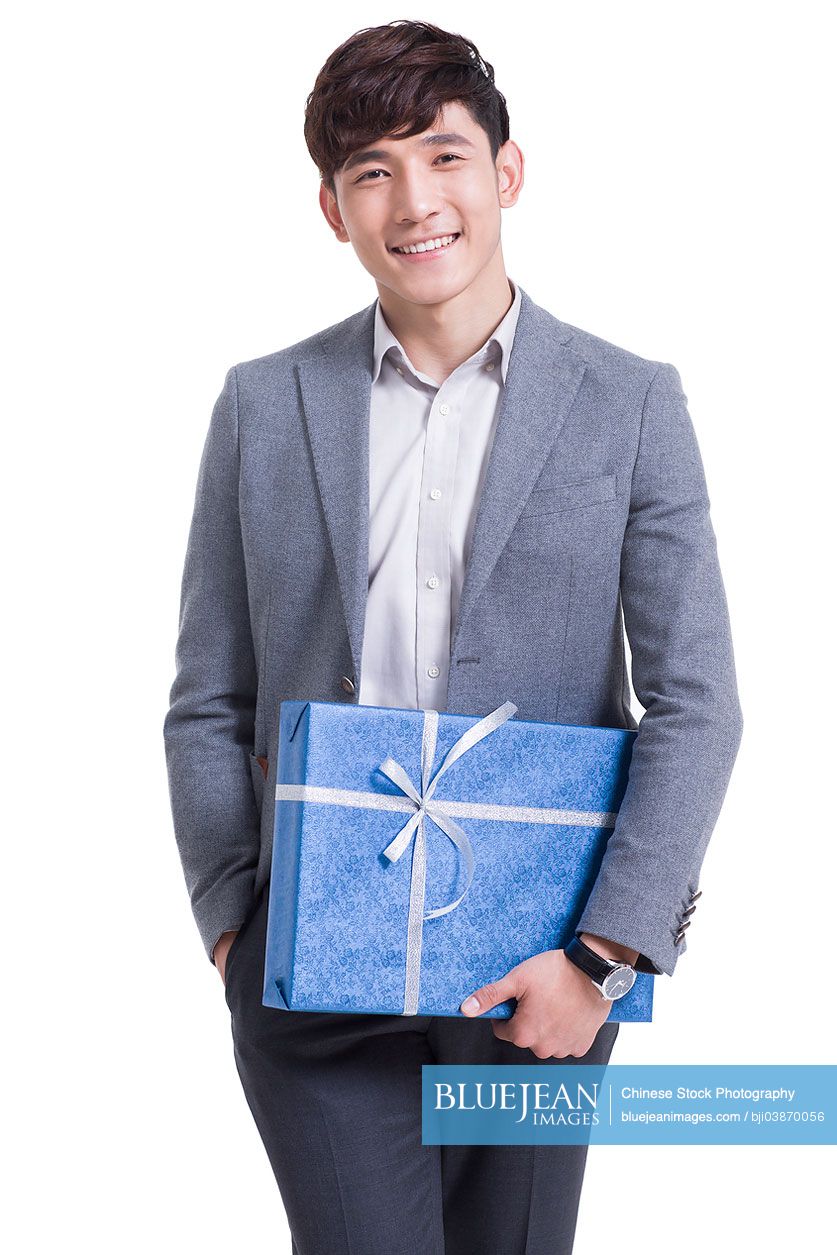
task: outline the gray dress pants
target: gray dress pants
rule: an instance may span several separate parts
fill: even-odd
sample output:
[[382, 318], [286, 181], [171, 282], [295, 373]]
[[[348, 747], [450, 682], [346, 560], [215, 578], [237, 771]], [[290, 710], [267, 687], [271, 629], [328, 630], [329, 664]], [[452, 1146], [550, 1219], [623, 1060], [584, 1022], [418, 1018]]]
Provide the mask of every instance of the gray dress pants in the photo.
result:
[[226, 975], [236, 1065], [247, 1101], [276, 1177], [292, 1237], [292, 1255], [571, 1255], [588, 1146], [423, 1146], [421, 1142], [421, 1064], [518, 1064], [607, 1063], [620, 1025], [606, 1021], [586, 1056], [541, 1060], [531, 1051], [494, 1037], [491, 1020], [442, 1017], [292, 1012], [261, 1005], [268, 895], [266, 887], [230, 949]]

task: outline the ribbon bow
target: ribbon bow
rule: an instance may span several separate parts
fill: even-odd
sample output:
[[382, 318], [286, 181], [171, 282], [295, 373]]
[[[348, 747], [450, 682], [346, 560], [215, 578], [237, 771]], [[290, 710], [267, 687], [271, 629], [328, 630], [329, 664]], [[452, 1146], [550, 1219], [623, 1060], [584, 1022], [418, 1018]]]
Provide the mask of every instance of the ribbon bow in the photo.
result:
[[[438, 711], [428, 709], [424, 711], [421, 766], [422, 777], [421, 792], [417, 791], [402, 765], [388, 756], [378, 768], [415, 803], [416, 810], [383, 852], [393, 863], [399, 860], [415, 837], [411, 873], [407, 940], [404, 1015], [417, 1014], [421, 961], [423, 921], [446, 914], [459, 906], [469, 889], [474, 875], [474, 852], [467, 834], [453, 819], [446, 803], [431, 799], [439, 779], [458, 759], [478, 742], [494, 731], [517, 711], [516, 705], [508, 701], [470, 727], [454, 744], [431, 780], [430, 772], [435, 755], [438, 727]], [[425, 821], [431, 819], [450, 839], [464, 857], [467, 872], [465, 889], [453, 902], [424, 914], [426, 879], [426, 844]]]

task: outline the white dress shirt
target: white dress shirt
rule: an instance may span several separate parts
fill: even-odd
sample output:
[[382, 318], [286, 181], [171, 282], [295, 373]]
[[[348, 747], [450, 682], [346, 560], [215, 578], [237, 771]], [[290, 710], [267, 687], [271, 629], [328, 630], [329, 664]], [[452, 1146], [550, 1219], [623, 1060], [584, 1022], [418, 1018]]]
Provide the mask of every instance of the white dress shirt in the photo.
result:
[[415, 368], [385, 320], [378, 300], [375, 315], [369, 442], [369, 581], [363, 644], [359, 704], [376, 706], [444, 710], [450, 662], [450, 647], [479, 500], [493, 441], [521, 302], [519, 287], [509, 280], [514, 298], [509, 310], [486, 343], [453, 371], [441, 385]]

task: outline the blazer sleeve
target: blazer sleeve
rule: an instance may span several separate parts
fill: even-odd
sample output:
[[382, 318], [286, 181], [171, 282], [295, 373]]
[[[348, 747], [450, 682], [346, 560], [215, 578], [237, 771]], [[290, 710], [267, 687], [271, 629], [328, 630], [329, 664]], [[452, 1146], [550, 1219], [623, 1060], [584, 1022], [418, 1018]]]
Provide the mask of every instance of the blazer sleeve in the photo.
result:
[[702, 461], [677, 369], [662, 362], [651, 379], [644, 403], [622, 552], [620, 587], [625, 626], [631, 650], [631, 674], [634, 690], [644, 709], [635, 739], [626, 791], [599, 872], [577, 928], [639, 950], [639, 970], [672, 975], [686, 942], [680, 925], [690, 922], [702, 861], [721, 808], [741, 740], [743, 723], [737, 686], [728, 610], [719, 564]]
[[248, 759], [254, 745], [257, 674], [249, 614], [247, 582], [239, 513], [239, 447], [237, 375], [235, 366], [228, 371], [222, 391], [214, 407], [201, 459], [181, 587], [179, 626], [175, 653], [176, 671], [163, 728], [169, 787], [175, 835], [195, 919], [210, 962], [214, 945], [224, 931], [239, 928], [252, 904], [260, 844], [260, 822]]

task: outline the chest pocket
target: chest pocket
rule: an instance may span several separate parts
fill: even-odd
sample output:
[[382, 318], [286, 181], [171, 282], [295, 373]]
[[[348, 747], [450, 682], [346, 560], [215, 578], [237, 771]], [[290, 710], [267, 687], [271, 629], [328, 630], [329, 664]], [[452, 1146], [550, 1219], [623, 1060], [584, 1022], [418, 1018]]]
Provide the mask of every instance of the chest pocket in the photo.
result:
[[513, 552], [554, 558], [561, 550], [589, 560], [592, 554], [618, 553], [617, 535], [618, 513], [614, 508], [617, 498], [617, 477], [615, 473], [572, 482], [560, 483], [532, 491], [507, 542], [507, 549]]
[[605, 475], [570, 483], [557, 483], [549, 487], [535, 490], [531, 493], [521, 514], [520, 519], [555, 513], [566, 510], [580, 509], [586, 506], [608, 502], [616, 498], [616, 475], [612, 473]]

